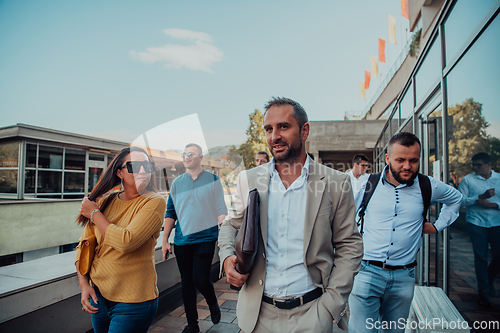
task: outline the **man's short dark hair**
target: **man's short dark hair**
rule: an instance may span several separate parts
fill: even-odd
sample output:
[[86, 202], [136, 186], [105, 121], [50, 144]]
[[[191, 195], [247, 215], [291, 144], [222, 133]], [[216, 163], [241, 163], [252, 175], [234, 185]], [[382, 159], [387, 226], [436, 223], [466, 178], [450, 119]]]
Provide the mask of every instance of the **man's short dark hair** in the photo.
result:
[[368, 162], [368, 158], [364, 155], [362, 154], [359, 154], [355, 155], [352, 161], [353, 164], [359, 164], [363, 161]]
[[272, 97], [270, 101], [269, 100], [265, 106], [265, 110], [264, 116], [270, 108], [274, 106], [290, 105], [293, 106], [293, 111], [292, 115], [296, 120], [300, 129], [302, 129], [302, 127], [307, 121], [308, 123], [308, 118], [307, 114], [304, 109], [299, 103], [288, 98], [282, 97], [280, 98], [276, 97]]
[[390, 151], [391, 147], [396, 143], [397, 143], [406, 147], [410, 147], [414, 145], [416, 142], [421, 148], [421, 144], [420, 141], [417, 136], [412, 133], [408, 132], [400, 132], [396, 134], [390, 139], [388, 146], [388, 151]]
[[261, 154], [266, 156], [266, 158], [269, 162], [269, 154], [267, 152], [263, 151], [259, 151], [258, 153], [257, 151], [257, 155]]
[[491, 158], [490, 158], [489, 154], [488, 154], [484, 152], [481, 152], [476, 154], [470, 159], [473, 161], [481, 161], [485, 164], [487, 164], [491, 162]]
[[195, 147], [197, 148], [198, 154], [202, 155], [202, 150], [201, 146], [197, 145], [199, 144], [192, 143], [188, 143], [185, 147], [186, 148], [191, 147]]

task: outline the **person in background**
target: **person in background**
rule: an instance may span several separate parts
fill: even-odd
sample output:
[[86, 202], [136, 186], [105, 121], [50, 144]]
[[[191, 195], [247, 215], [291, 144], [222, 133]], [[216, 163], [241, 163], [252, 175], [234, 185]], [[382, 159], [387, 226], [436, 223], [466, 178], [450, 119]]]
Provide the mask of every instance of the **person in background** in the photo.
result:
[[[463, 196], [462, 204], [466, 209], [466, 227], [471, 239], [474, 253], [474, 260], [479, 296], [478, 300], [481, 305], [490, 307], [494, 306], [490, 298], [496, 296], [496, 291], [494, 285], [494, 281], [500, 272], [500, 193], [496, 194], [496, 189], [500, 187], [500, 174], [492, 170], [490, 157], [487, 153], [482, 152], [475, 154], [472, 158], [472, 166], [474, 173], [468, 175], [463, 178], [459, 185], [459, 190]], [[488, 244], [490, 244], [493, 258], [488, 266]]]
[[168, 200], [164, 228], [162, 250], [165, 261], [168, 254], [173, 252], [168, 239], [177, 219], [177, 224], [175, 228], [174, 248], [181, 279], [183, 300], [188, 325], [184, 328], [183, 333], [195, 333], [200, 332], [198, 321], [198, 313], [196, 308], [197, 288], [205, 298], [211, 313], [211, 319], [214, 324], [218, 324], [221, 318], [221, 313], [210, 277], [210, 273], [216, 241], [218, 237], [218, 226], [227, 214], [227, 210], [224, 200], [224, 193], [220, 179], [214, 174], [203, 170], [201, 163], [203, 158], [202, 149], [198, 144], [190, 143], [185, 148], [182, 154], [183, 162], [187, 172], [173, 180]]
[[[81, 248], [77, 247], [75, 260], [81, 292], [82, 310], [91, 314], [94, 333], [116, 332], [133, 333], [147, 332], [158, 309], [158, 292], [154, 258], [154, 251], [161, 228], [166, 205], [165, 199], [155, 192], [154, 166], [146, 152], [141, 147], [129, 146], [118, 153], [101, 177], [87, 199], [83, 198], [77, 222], [96, 235], [97, 242], [96, 251], [89, 274], [82, 277], [78, 270]], [[112, 189], [121, 184], [123, 189], [118, 193], [109, 193]], [[100, 210], [106, 201], [106, 210]]]
[[[359, 191], [359, 187], [365, 182], [369, 176], [367, 172], [369, 168], [368, 158], [362, 154], [358, 154], [353, 157], [352, 164], [353, 166], [351, 170], [347, 173], [350, 177], [351, 181], [351, 185], [353, 189], [353, 193], [357, 193]], [[359, 202], [355, 202], [357, 208]]]
[[269, 162], [269, 156], [267, 152], [263, 151], [259, 151], [256, 155], [255, 158], [256, 166], [260, 166], [261, 165]]

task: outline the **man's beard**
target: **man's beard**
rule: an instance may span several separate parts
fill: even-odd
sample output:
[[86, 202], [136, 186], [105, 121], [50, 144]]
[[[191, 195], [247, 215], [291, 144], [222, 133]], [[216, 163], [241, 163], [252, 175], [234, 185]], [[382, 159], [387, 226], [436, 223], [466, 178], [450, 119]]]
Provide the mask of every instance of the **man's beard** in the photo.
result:
[[[272, 143], [271, 147], [269, 147], [272, 154], [275, 159], [276, 162], [281, 163], [292, 163], [298, 161], [300, 157], [302, 149], [303, 149], [303, 145], [302, 141], [299, 141], [299, 144], [295, 146], [293, 144], [291, 145], [286, 141], [282, 139], [280, 139]], [[282, 144], [287, 146], [289, 148], [279, 157], [276, 156], [272, 146], [276, 144]]]
[[416, 172], [409, 170], [412, 174], [408, 179], [405, 179], [401, 177], [400, 172], [398, 172], [394, 169], [393, 168], [391, 163], [389, 163], [389, 168], [392, 174], [392, 175], [397, 182], [401, 184], [412, 184], [416, 177], [417, 177], [419, 169], [418, 168]]

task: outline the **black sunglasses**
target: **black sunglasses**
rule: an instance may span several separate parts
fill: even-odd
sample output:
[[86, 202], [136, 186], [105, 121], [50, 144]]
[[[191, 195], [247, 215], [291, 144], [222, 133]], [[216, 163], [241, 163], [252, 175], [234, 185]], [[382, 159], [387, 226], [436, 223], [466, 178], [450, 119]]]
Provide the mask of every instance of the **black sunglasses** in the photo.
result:
[[126, 167], [128, 172], [131, 173], [140, 173], [141, 167], [143, 167], [145, 173], [151, 173], [155, 170], [155, 166], [154, 162], [144, 161], [128, 161], [123, 165], [120, 167], [122, 168]]
[[200, 156], [200, 154], [196, 154], [192, 152], [188, 152], [188, 153], [183, 152], [182, 154], [182, 158], [186, 158], [187, 157], [189, 159], [193, 158], [195, 156]]

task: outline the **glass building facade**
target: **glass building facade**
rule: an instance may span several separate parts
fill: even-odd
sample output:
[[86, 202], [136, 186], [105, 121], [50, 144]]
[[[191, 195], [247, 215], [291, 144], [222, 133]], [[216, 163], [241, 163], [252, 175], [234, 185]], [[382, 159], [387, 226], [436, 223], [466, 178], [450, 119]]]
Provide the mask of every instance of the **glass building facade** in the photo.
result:
[[[487, 152], [492, 157], [492, 169], [498, 172], [500, 165], [500, 109], [495, 103], [500, 103], [500, 66], [497, 62], [500, 51], [500, 1], [488, 0], [480, 1], [459, 0], [446, 2], [409, 78], [394, 104], [383, 114], [390, 114], [384, 129], [380, 135], [374, 149], [374, 172], [380, 172], [384, 167], [388, 141], [393, 134], [403, 131], [414, 132], [422, 142], [422, 154], [420, 172], [430, 175], [457, 188], [461, 179], [466, 175], [472, 173], [471, 157], [478, 152]], [[448, 291], [450, 259], [454, 254], [449, 251], [450, 230], [446, 229], [443, 233], [433, 238], [425, 236], [423, 248], [420, 252], [418, 282], [422, 285], [437, 285]], [[465, 210], [455, 224], [459, 227], [464, 221]], [[439, 206], [432, 214], [439, 212]], [[431, 216], [431, 220], [438, 217]]]

